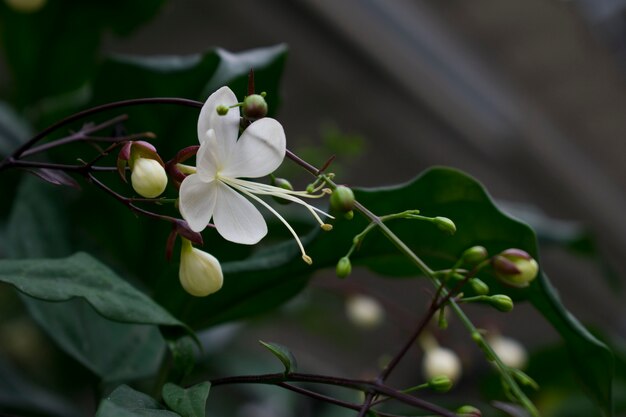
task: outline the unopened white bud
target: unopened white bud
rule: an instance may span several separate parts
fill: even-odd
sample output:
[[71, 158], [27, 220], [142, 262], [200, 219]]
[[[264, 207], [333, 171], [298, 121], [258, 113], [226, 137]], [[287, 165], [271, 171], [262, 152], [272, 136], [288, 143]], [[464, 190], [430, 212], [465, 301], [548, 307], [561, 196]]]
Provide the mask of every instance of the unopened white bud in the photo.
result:
[[141, 157], [135, 160], [132, 168], [131, 183], [134, 190], [140, 195], [146, 198], [155, 198], [162, 194], [166, 187], [167, 186], [168, 178], [164, 168], [159, 162], [153, 159], [141, 158]]
[[438, 376], [447, 376], [451, 381], [456, 382], [460, 378], [462, 369], [460, 360], [456, 354], [452, 350], [441, 347], [434, 347], [425, 351], [422, 364], [423, 368], [424, 377], [428, 380]]
[[212, 294], [221, 289], [223, 282], [223, 275], [220, 263], [216, 258], [208, 253], [192, 247], [191, 243], [187, 240], [183, 238], [183, 243], [181, 253], [181, 258], [179, 272], [179, 276], [181, 284], [186, 291], [193, 296], [202, 297]]
[[527, 362], [527, 354], [525, 349], [521, 343], [511, 338], [500, 336], [499, 335], [488, 338], [488, 343], [496, 354], [504, 364], [512, 368], [523, 369]]
[[346, 313], [349, 319], [356, 325], [363, 328], [374, 328], [381, 324], [384, 319], [384, 310], [380, 303], [375, 299], [371, 297], [363, 295], [355, 295], [349, 297], [346, 301]]

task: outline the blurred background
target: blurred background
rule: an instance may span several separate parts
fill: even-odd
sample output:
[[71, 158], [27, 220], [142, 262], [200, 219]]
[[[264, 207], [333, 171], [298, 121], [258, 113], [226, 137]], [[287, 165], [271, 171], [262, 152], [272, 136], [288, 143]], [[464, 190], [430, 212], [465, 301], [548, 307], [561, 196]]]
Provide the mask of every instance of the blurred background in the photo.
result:
[[[69, 67], [90, 67], [111, 54], [156, 55], [191, 55], [218, 46], [232, 52], [286, 43], [288, 52], [279, 93], [281, 104], [276, 113], [286, 130], [289, 147], [318, 166], [335, 153], [335, 171], [351, 186], [369, 187], [406, 182], [433, 164], [457, 167], [481, 181], [503, 209], [531, 224], [540, 235], [542, 265], [561, 294], [564, 304], [583, 322], [619, 343], [626, 332], [626, 315], [621, 288], [626, 270], [626, 142], [626, 0], [531, 0], [469, 1], [363, 0], [225, 1], [181, 0], [143, 3], [155, 11], [131, 28], [105, 28], [88, 39], [89, 23], [78, 14], [63, 30], [64, 36], [82, 37], [100, 48], [88, 57], [73, 55]], [[256, 339], [273, 340], [291, 346], [308, 368], [345, 374], [374, 372], [380, 357], [390, 353], [388, 339], [402, 340], [408, 329], [392, 317], [418, 317], [428, 298], [417, 281], [382, 281], [360, 269], [352, 280], [339, 282], [332, 273], [315, 276], [311, 288], [283, 309], [254, 321], [221, 327], [205, 337], [233, 346], [239, 356], [257, 356]], [[14, 11], [18, 0], [3, 1], [2, 37], [5, 55], [33, 61], [28, 78], [6, 59], [0, 60], [0, 93], [27, 118], [47, 103], [34, 92], [30, 101], [21, 101], [14, 95], [46, 74], [46, 65], [37, 56], [45, 42], [12, 42], [19, 35], [20, 19], [34, 18], [59, 2], [70, 15], [79, 2], [51, 0], [33, 12]], [[531, 352], [559, 342], [556, 333], [530, 308], [521, 305], [510, 315], [494, 318], [476, 310], [477, 324], [494, 328], [521, 341]], [[355, 330], [348, 335], [338, 334], [346, 320], [342, 295], [354, 291], [372, 294], [395, 309], [384, 328]], [[236, 416], [303, 415], [278, 406], [289, 395], [272, 390], [242, 395], [249, 400]], [[454, 322], [443, 341], [455, 349], [472, 370], [488, 374], [464, 348], [467, 338]], [[460, 380], [459, 397], [472, 400], [479, 390], [471, 377]], [[420, 353], [414, 351], [397, 380], [419, 372]], [[116, 1], [92, 11], [116, 16]], [[553, 415], [572, 415], [555, 407]]]

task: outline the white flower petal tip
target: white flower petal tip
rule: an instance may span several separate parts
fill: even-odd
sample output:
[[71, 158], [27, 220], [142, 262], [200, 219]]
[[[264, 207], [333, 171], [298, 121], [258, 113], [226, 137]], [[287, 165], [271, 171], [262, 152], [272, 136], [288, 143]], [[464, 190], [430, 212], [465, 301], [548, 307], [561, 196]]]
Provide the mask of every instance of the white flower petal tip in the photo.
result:
[[182, 287], [190, 294], [197, 297], [204, 297], [214, 293], [221, 289], [223, 282], [223, 275], [220, 263], [214, 256], [193, 247], [188, 240], [183, 239], [183, 246], [181, 252], [181, 259], [179, 271], [179, 276]]

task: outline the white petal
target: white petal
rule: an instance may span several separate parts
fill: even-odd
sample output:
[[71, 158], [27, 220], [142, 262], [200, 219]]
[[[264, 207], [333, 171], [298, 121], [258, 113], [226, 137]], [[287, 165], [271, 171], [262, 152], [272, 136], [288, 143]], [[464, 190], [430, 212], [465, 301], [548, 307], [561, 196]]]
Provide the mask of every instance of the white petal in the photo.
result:
[[267, 227], [264, 219], [260, 212], [251, 202], [228, 186], [217, 180], [219, 194], [214, 213], [214, 222], [218, 232], [227, 240], [237, 243], [244, 244], [255, 244], [267, 234]]
[[210, 129], [207, 135], [207, 140], [201, 144], [196, 156], [196, 169], [198, 174], [203, 181], [208, 182], [212, 181], [217, 173], [221, 168], [222, 164], [216, 152], [217, 147], [216, 142], [217, 140], [214, 129]]
[[251, 124], [241, 135], [223, 169], [222, 175], [227, 177], [234, 178], [244, 177], [255, 178], [267, 175], [271, 173], [279, 167], [284, 158], [286, 150], [286, 140], [284, 131], [282, 125], [274, 119], [268, 118], [263, 118]]
[[218, 106], [222, 105], [228, 107], [238, 104], [236, 96], [230, 88], [224, 86], [218, 90], [209, 96], [202, 108], [199, 116], [197, 129], [199, 142], [202, 144], [207, 138], [207, 133], [211, 128], [215, 131], [218, 147], [215, 151], [220, 160], [227, 160], [233, 147], [236, 143], [239, 131], [240, 117], [240, 111], [238, 107], [229, 109], [226, 115], [218, 115], [216, 110]]
[[184, 179], [181, 185], [179, 195], [179, 208], [182, 216], [187, 222], [192, 231], [201, 232], [209, 223], [214, 213], [218, 191], [217, 186], [217, 181], [205, 182], [196, 174], [192, 174]]

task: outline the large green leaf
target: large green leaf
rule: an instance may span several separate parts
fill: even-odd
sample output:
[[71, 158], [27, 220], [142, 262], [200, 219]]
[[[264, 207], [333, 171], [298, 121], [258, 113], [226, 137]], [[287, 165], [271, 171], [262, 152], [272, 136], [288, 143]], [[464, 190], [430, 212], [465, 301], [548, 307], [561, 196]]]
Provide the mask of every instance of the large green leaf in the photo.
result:
[[122, 385], [116, 389], [106, 398], [102, 400], [96, 413], [96, 417], [182, 417], [178, 414], [167, 410], [151, 397], [138, 391], [134, 390], [126, 385]]
[[[126, 321], [142, 321], [140, 309], [129, 315], [112, 312], [113, 305], [102, 307], [107, 298], [115, 298], [114, 303], [120, 303], [116, 294], [111, 292], [115, 287], [131, 294], [129, 301], [134, 299], [146, 301], [157, 309], [152, 313], [152, 319], [178, 325], [179, 323], [147, 298], [94, 259], [86, 255], [69, 258], [74, 260], [74, 265], [64, 265], [63, 259], [57, 259], [47, 262], [41, 258], [58, 258], [71, 254], [75, 248], [70, 235], [71, 227], [66, 211], [70, 202], [76, 199], [76, 192], [52, 186], [29, 176], [22, 182], [15, 200], [7, 231], [8, 253], [12, 258], [36, 258], [40, 260], [0, 260], [1, 268], [14, 268], [14, 272], [24, 274], [16, 269], [20, 264], [33, 265], [42, 273], [49, 267], [72, 273], [87, 269], [87, 275], [101, 287], [109, 278], [116, 282], [102, 294], [89, 294], [91, 288], [85, 287], [86, 281], [79, 276], [72, 277], [65, 289], [55, 288], [50, 294], [43, 289], [54, 282], [52, 276], [44, 273], [42, 287], [33, 286], [36, 276], [22, 278], [15, 276], [18, 285], [33, 296], [45, 299], [72, 299], [66, 302], [50, 302], [24, 295], [22, 299], [33, 317], [59, 346], [85, 366], [105, 380], [127, 380], [154, 374], [165, 347], [163, 339], [155, 326], [125, 324], [106, 319], [87, 302], [85, 297], [96, 298], [104, 314], [114, 313], [111, 318]], [[98, 270], [104, 272], [102, 277], [92, 274]], [[97, 270], [90, 270], [94, 264]]]
[[[163, 56], [145, 57], [122, 55], [112, 56], [102, 63], [93, 82], [93, 98], [90, 104], [97, 105], [126, 99], [160, 97], [176, 97], [204, 101], [213, 92], [222, 86], [229, 85], [241, 100], [247, 93], [247, 77], [250, 69], [255, 69], [256, 91], [266, 91], [270, 114], [275, 114], [279, 100], [279, 84], [287, 51], [284, 44], [237, 53], [233, 53], [218, 48], [204, 53], [184, 56]], [[159, 136], [153, 141], [162, 156], [169, 159], [183, 147], [198, 144], [197, 131], [196, 127], [199, 110], [173, 105], [147, 105], [119, 110], [115, 113], [128, 113], [130, 118], [126, 125], [130, 131], [153, 131]]]
[[144, 294], [133, 287], [107, 267], [86, 253], [78, 253], [67, 258], [55, 259], [0, 260], [0, 281], [11, 284], [24, 293], [32, 297], [48, 301], [66, 301], [76, 298], [84, 298], [101, 315], [109, 319], [120, 322], [184, 327], [184, 325]]
[[[425, 216], [445, 216], [454, 220], [459, 231], [452, 237], [442, 233], [431, 223], [407, 220], [392, 221], [388, 225], [403, 241], [433, 268], [449, 268], [466, 248], [476, 245], [485, 246], [491, 254], [513, 247], [524, 249], [538, 259], [536, 237], [530, 227], [506, 215], [497, 208], [482, 186], [477, 181], [456, 170], [436, 167], [410, 182], [399, 186], [355, 191], [357, 199], [376, 214], [383, 215], [419, 208]], [[306, 284], [306, 276], [316, 268], [333, 266], [351, 245], [353, 237], [368, 224], [364, 218], [357, 215], [353, 221], [338, 220], [333, 231], [328, 233], [312, 232], [307, 250], [314, 260], [313, 268], [302, 262], [293, 242], [288, 242], [268, 251], [269, 257], [263, 257], [263, 252], [245, 261], [224, 264], [225, 277], [223, 290], [205, 299], [195, 299], [186, 304], [187, 314], [183, 319], [195, 326], [200, 327], [267, 309], [266, 301], [270, 299], [270, 305], [280, 301], [273, 291], [277, 289], [285, 301], [291, 294], [282, 291], [289, 285], [294, 292]], [[517, 289], [504, 286], [487, 273], [481, 275], [494, 292], [507, 294], [517, 300], [529, 300], [557, 330], [566, 342], [574, 364], [574, 368], [591, 397], [610, 415], [611, 403], [612, 355], [609, 349], [589, 333], [563, 306], [545, 274], [541, 273], [528, 289]], [[353, 257], [354, 263], [364, 265], [387, 276], [417, 276], [420, 272], [389, 242], [374, 230]]]

